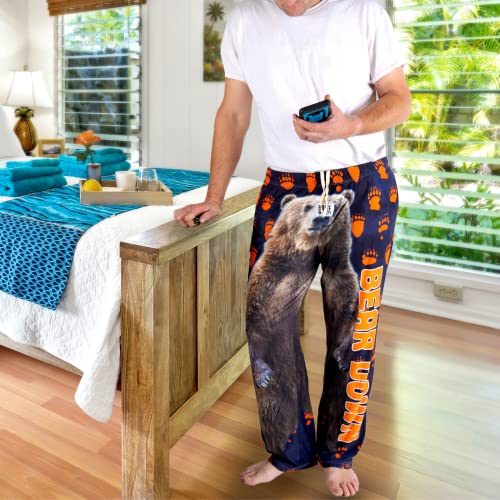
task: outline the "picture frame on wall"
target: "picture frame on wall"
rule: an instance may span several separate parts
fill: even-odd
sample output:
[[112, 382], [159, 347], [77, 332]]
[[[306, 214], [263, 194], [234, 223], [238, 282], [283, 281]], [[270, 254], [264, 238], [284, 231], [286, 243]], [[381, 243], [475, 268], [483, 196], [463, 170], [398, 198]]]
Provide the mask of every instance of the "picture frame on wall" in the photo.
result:
[[220, 48], [225, 27], [228, 15], [234, 6], [242, 0], [204, 0], [204, 22], [203, 81], [222, 82], [225, 80], [225, 76], [224, 69], [220, 53]]
[[37, 142], [37, 156], [41, 157], [50, 158], [58, 158], [60, 155], [65, 153], [65, 148], [64, 139], [39, 139]]

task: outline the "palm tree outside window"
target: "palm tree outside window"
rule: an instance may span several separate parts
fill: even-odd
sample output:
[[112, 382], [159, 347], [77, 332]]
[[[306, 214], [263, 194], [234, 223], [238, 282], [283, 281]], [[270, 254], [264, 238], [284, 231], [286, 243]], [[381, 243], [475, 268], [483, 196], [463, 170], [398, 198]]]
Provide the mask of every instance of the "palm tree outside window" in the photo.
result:
[[390, 156], [398, 177], [400, 192], [400, 210], [395, 242], [396, 256], [401, 259], [455, 267], [489, 273], [500, 273], [500, 158], [499, 151], [500, 15], [500, 3], [489, 0], [450, 0], [446, 2], [426, 0], [389, 0], [389, 8], [397, 33], [408, 52], [409, 64], [406, 75], [412, 94], [412, 114], [407, 122], [397, 126], [392, 132], [390, 143]]

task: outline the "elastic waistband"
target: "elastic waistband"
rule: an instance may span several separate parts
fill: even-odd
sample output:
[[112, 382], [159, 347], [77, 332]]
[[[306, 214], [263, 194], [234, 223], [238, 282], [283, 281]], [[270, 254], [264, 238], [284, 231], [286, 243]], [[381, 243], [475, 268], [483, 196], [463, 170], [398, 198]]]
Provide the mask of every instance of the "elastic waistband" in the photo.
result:
[[[340, 169], [330, 169], [330, 184], [341, 184], [352, 181], [357, 182], [362, 178], [367, 176], [382, 168], [390, 170], [387, 157], [385, 156], [380, 159]], [[291, 183], [295, 186], [306, 187], [310, 185], [312, 180], [316, 180], [317, 185], [321, 186], [321, 182], [320, 171], [310, 172], [289, 172], [272, 169], [269, 165], [266, 170], [265, 185], [270, 183], [275, 184], [283, 184], [283, 182]], [[329, 170], [325, 169], [323, 172]]]

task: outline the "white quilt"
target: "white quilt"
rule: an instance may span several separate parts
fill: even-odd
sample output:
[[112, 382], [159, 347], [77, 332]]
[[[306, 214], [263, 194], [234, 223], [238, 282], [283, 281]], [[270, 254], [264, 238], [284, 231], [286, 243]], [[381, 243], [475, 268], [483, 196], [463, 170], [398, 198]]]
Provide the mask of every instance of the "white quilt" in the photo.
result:
[[[56, 312], [0, 292], [0, 331], [17, 342], [38, 347], [75, 366], [84, 373], [75, 394], [75, 401], [85, 413], [102, 422], [106, 422], [111, 416], [115, 391], [119, 373], [120, 347], [120, 267], [119, 246], [120, 242], [143, 231], [153, 228], [174, 219], [173, 212], [178, 207], [203, 201], [207, 190], [205, 186], [173, 197], [173, 206], [161, 207], [157, 206], [145, 207], [112, 217], [101, 222], [89, 229], [78, 242], [67, 287]], [[256, 180], [235, 176], [230, 180], [225, 199], [260, 185]]]

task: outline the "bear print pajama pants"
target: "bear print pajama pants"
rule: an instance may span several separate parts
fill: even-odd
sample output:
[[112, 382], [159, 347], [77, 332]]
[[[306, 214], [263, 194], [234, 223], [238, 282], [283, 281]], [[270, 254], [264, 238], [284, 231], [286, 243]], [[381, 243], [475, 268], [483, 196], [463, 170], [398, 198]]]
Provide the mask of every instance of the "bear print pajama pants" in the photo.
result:
[[[365, 436], [368, 403], [374, 372], [376, 337], [381, 298], [392, 246], [398, 207], [398, 191], [394, 174], [384, 156], [378, 160], [343, 169], [318, 171], [311, 173], [283, 172], [268, 168], [256, 204], [250, 250], [246, 328], [252, 372], [259, 414], [261, 433], [271, 463], [283, 472], [314, 466], [350, 468]], [[301, 305], [320, 264], [322, 269], [321, 283], [327, 347], [324, 365], [323, 385], [316, 428], [308, 390], [308, 378], [299, 333]]]

